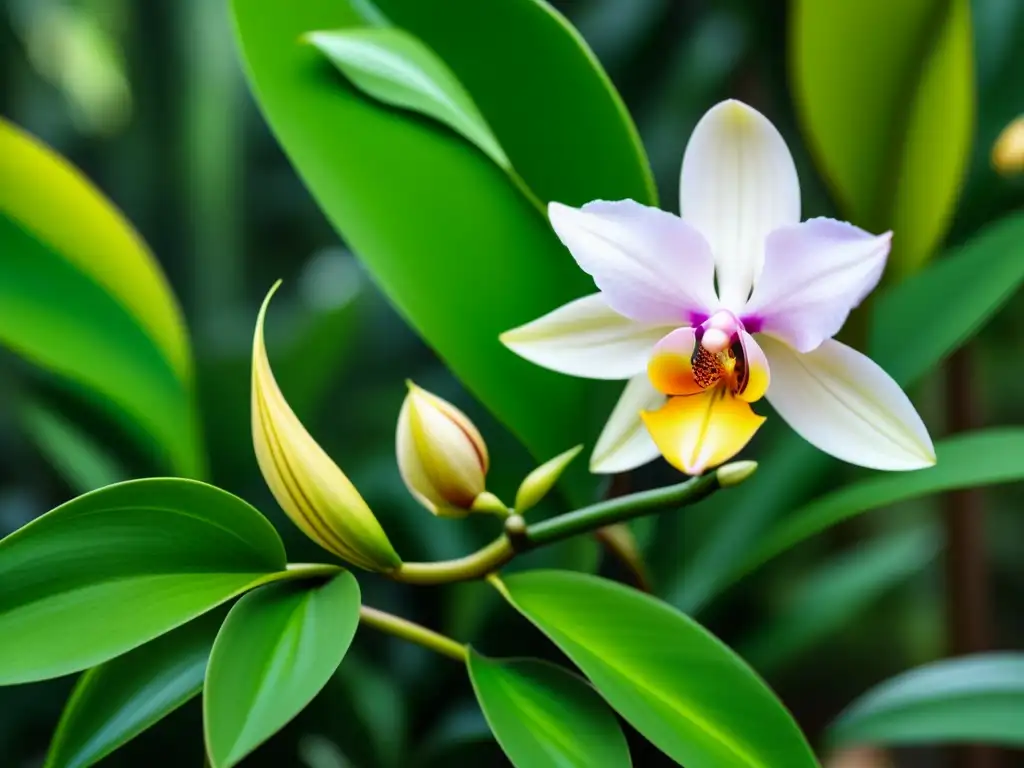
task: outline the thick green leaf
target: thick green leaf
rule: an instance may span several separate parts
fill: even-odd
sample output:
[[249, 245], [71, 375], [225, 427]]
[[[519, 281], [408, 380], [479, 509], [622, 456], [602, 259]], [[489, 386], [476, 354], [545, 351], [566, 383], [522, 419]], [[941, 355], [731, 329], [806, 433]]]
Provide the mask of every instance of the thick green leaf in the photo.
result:
[[1024, 653], [993, 653], [944, 660], [904, 673], [883, 683], [865, 694], [840, 715], [829, 731], [829, 740], [837, 745], [866, 743], [900, 745], [932, 743], [983, 743], [1024, 747]]
[[795, 100], [808, 140], [849, 219], [873, 231], [892, 229], [897, 233], [890, 269], [900, 276], [910, 274], [929, 258], [947, 230], [970, 153], [974, 111], [972, 36], [969, 0], [835, 0], [825, 3], [814, 0], [798, 0], [793, 7], [790, 56]]
[[953, 436], [936, 443], [937, 461], [935, 466], [922, 470], [904, 473], [878, 473], [865, 480], [851, 484], [815, 500], [787, 516], [762, 540], [760, 545], [733, 573], [734, 578], [747, 573], [781, 553], [828, 528], [862, 513], [898, 502], [951, 490], [976, 487], [1024, 479], [1024, 428], [997, 428]]
[[634, 727], [671, 758], [691, 768], [785, 767], [817, 766], [816, 760], [792, 717], [767, 686], [737, 655], [694, 621], [664, 603], [635, 590], [594, 576], [556, 571], [536, 571], [508, 576], [502, 589], [510, 603], [542, 630], [587, 676], [606, 700]]
[[869, 348], [874, 359], [904, 386], [912, 384], [974, 335], [1015, 293], [1024, 279], [1024, 214], [1013, 214], [993, 224], [942, 259], [881, 295], [873, 313]]
[[769, 675], [784, 666], [798, 660], [807, 649], [851, 623], [886, 592], [924, 569], [939, 551], [940, 537], [936, 525], [930, 525], [881, 536], [838, 557], [832, 557], [811, 572], [802, 574], [783, 612], [756, 630], [753, 638], [738, 647], [739, 654], [763, 674]]
[[127, 479], [127, 471], [103, 448], [77, 426], [43, 404], [26, 398], [17, 402], [16, 409], [24, 431], [33, 441], [42, 454], [64, 479], [75, 493], [83, 493]]
[[[370, 268], [392, 301], [452, 370], [540, 459], [563, 451], [566, 435], [591, 443], [608, 414], [619, 387], [562, 376], [530, 364], [500, 346], [497, 335], [594, 289], [591, 280], [578, 269], [545, 220], [501, 170], [475, 147], [443, 126], [391, 109], [350, 87], [316, 49], [297, 41], [305, 32], [361, 27], [359, 16], [342, 0], [232, 0], [238, 38], [255, 95], [279, 141], [332, 223]], [[576, 34], [546, 6], [532, 0], [494, 0], [485, 4], [461, 0], [457, 3], [411, 2], [382, 4], [388, 17], [434, 50], [464, 85], [521, 176], [542, 199], [578, 204], [597, 198], [653, 200], [653, 187], [634, 129], [612, 87]], [[590, 497], [596, 481], [579, 469], [569, 478], [578, 503]]]
[[287, 563], [282, 545], [272, 526], [260, 513], [234, 495], [200, 482], [178, 479], [147, 479], [122, 483], [85, 494], [55, 509], [0, 541], [0, 634], [4, 639], [4, 652], [0, 656], [0, 684], [6, 685], [56, 677], [100, 664], [166, 632], [259, 583], [282, 576]]
[[472, 99], [445, 63], [417, 38], [399, 29], [381, 28], [310, 32], [306, 39], [321, 51], [361, 90], [384, 103], [422, 113], [448, 126], [477, 146], [497, 164], [508, 171], [511, 167], [510, 162]]
[[65, 709], [47, 755], [46, 768], [86, 768], [142, 732], [201, 692], [207, 663], [214, 640], [224, 616], [219, 610], [200, 617], [175, 630], [85, 673], [79, 681]]
[[138, 435], [152, 443], [161, 460], [181, 475], [200, 475], [203, 462], [192, 398], [191, 361], [185, 329], [178, 306], [154, 258], [126, 220], [79, 172], [58, 155], [6, 121], [0, 122], [0, 254], [0, 342], [28, 359], [102, 396], [126, 416]]
[[206, 675], [204, 701], [204, 719], [207, 749], [213, 768], [233, 766], [298, 714], [326, 684], [344, 657], [358, 625], [360, 601], [359, 585], [347, 570], [323, 585], [285, 583], [268, 586], [246, 595], [232, 608], [215, 642]]
[[549, 663], [530, 659], [504, 660], [490, 659], [471, 651], [466, 664], [480, 705], [495, 736], [512, 763], [519, 768], [599, 768], [603, 766], [631, 766], [627, 743], [614, 714], [589, 685], [571, 673]]
[[373, 0], [393, 24], [417, 36], [450, 67], [477, 104], [516, 169], [540, 198], [578, 206], [591, 200], [628, 198], [655, 205], [656, 192], [646, 155], [634, 125], [618, 93], [577, 30], [545, 0], [442, 0]]

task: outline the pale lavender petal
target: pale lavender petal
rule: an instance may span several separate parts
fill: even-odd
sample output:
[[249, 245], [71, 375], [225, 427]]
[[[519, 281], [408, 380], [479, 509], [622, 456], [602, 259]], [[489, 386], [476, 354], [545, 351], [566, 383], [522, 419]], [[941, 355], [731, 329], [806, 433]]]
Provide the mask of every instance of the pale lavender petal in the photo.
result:
[[687, 144], [682, 165], [680, 192], [682, 218], [700, 231], [710, 244], [717, 268], [718, 293], [725, 307], [738, 312], [748, 297], [763, 264], [765, 236], [777, 227], [798, 223], [800, 219], [800, 190], [794, 162], [781, 134], [764, 115], [743, 103], [730, 99], [717, 104], [700, 119]]
[[890, 247], [891, 233], [876, 236], [847, 223], [819, 217], [797, 225], [776, 229], [767, 237], [765, 266], [742, 316], [747, 326], [779, 338], [801, 352], [809, 352], [838, 332], [849, 314], [877, 284], [883, 272]]
[[707, 243], [697, 231], [672, 214], [628, 200], [615, 202], [596, 201], [577, 209], [557, 203], [549, 204], [549, 216], [556, 233], [584, 271], [591, 275], [611, 308], [625, 316], [642, 323], [687, 325], [707, 316], [717, 304], [714, 288], [714, 262]]
[[928, 467], [935, 463], [935, 451], [926, 427], [905, 393], [878, 365], [854, 349], [833, 340], [827, 340], [811, 353], [801, 354], [781, 341], [763, 335], [758, 339], [770, 362], [771, 378], [766, 397], [782, 418], [807, 441], [821, 450], [849, 463], [881, 470], [910, 470]]

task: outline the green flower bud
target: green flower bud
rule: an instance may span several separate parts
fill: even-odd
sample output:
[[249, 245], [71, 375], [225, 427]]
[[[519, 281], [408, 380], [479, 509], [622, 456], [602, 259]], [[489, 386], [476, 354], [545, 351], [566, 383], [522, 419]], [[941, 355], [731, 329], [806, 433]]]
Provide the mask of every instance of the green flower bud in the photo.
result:
[[259, 313], [254, 337], [252, 376], [252, 436], [257, 460], [265, 480], [279, 504], [297, 526], [311, 539], [325, 549], [354, 565], [373, 571], [391, 571], [400, 566], [401, 561], [374, 515], [354, 486], [305, 429], [285, 400], [272, 373], [264, 344], [263, 326], [267, 307], [280, 281], [269, 292]]
[[583, 446], [579, 445], [551, 459], [535, 469], [523, 480], [517, 491], [514, 507], [516, 513], [521, 514], [541, 501], [549, 492], [572, 461], [582, 450]]

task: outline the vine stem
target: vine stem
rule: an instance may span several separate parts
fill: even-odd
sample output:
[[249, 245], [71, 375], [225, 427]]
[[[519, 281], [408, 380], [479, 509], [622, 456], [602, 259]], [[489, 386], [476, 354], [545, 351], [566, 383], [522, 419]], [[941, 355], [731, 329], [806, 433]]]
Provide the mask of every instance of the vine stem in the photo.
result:
[[408, 620], [362, 604], [360, 608], [360, 622], [381, 631], [419, 645], [461, 663], [465, 663], [468, 654], [467, 647], [446, 636]]
[[484, 578], [512, 560], [517, 554], [665, 509], [692, 505], [722, 488], [730, 487], [746, 480], [756, 469], [756, 462], [741, 461], [726, 465], [713, 472], [674, 485], [610, 499], [530, 525], [518, 513], [506, 518], [504, 534], [473, 554], [454, 560], [425, 563], [406, 562], [386, 575], [400, 582], [423, 585], [448, 583]]

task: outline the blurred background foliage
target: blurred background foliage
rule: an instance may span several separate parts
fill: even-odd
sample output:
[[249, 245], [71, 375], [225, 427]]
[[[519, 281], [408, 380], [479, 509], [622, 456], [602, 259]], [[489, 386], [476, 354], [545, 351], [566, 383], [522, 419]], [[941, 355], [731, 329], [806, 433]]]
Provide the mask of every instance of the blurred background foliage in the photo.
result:
[[[192, 338], [210, 480], [254, 503], [278, 525], [293, 561], [322, 558], [279, 512], [259, 476], [249, 437], [249, 354], [256, 309], [274, 279], [286, 280], [268, 325], [268, 346], [281, 386], [301, 419], [362, 491], [406, 560], [459, 556], [488, 535], [488, 522], [436, 520], [409, 498], [398, 477], [393, 450], [395, 421], [408, 378], [464, 407], [495, 451], [512, 458], [493, 476], [493, 488], [507, 498], [530, 465], [525, 452], [460, 386], [390, 306], [334, 232], [292, 169], [254, 106], [241, 73], [226, 2], [213, 0], [0, 0], [0, 113], [68, 157], [121, 208], [150, 245], [180, 299]], [[737, 493], [636, 528], [656, 592], [692, 613], [751, 662], [780, 694], [813, 741], [847, 703], [876, 682], [947, 652], [937, 499], [905, 502], [833, 529], [716, 596], [708, 575], [730, 547], [723, 523], [749, 511], [753, 497]], [[791, 7], [780, 0], [564, 0], [555, 4], [577, 25], [623, 96], [649, 153], [662, 207], [676, 211], [681, 150], [699, 115], [721, 98], [738, 97], [766, 113], [786, 136], [798, 164], [806, 217], [838, 212], [800, 134], [787, 67]], [[414, 647], [360, 634], [355, 649], [314, 705], [245, 764], [318, 768], [501, 764], [461, 670]], [[72, 496], [117, 479], [167, 473], [167, 468], [84, 392], [0, 349], [0, 535]], [[998, 132], [1024, 108], [1024, 5], [1018, 0], [972, 0], [977, 118], [967, 178], [946, 244], [956, 245], [1024, 202], [1024, 182], [996, 175], [988, 158]], [[479, 584], [427, 592], [366, 579], [367, 601], [442, 629], [491, 653], [552, 655], [550, 647]], [[999, 486], [986, 492], [996, 648], [1024, 645], [1021, 488]], [[1024, 375], [1024, 304], [1016, 298], [977, 336], [975, 394], [984, 425], [1024, 422], [1019, 383]], [[40, 765], [72, 681], [0, 689], [0, 763], [7, 767]], [[196, 700], [101, 764], [108, 766], [201, 764], [200, 706]], [[751, 488], [768, 507], [783, 511], [861, 471], [819, 461], [795, 483]], [[918, 399], [934, 432], [942, 435], [943, 391], [936, 376], [918, 384]], [[755, 457], [783, 450], [786, 428], [775, 418], [750, 450]], [[672, 480], [671, 470], [660, 464], [633, 474], [636, 488]], [[638, 766], [668, 763], [638, 739], [633, 750]], [[936, 752], [909, 750], [899, 756], [905, 765], [936, 765]], [[580, 564], [581, 552], [544, 553], [552, 562]], [[813, 450], [790, 457], [802, 464]]]

